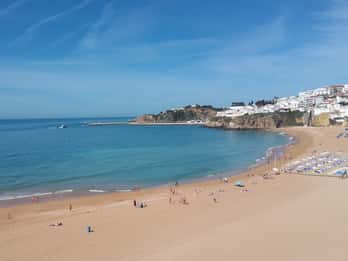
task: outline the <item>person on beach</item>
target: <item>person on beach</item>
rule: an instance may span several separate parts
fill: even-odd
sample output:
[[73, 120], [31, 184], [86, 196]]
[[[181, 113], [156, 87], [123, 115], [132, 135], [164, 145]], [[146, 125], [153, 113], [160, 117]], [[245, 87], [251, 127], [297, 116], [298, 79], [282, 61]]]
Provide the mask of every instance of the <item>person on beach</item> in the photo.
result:
[[136, 207], [137, 205], [137, 204], [136, 200], [133, 200], [133, 206]]
[[181, 198], [181, 203], [184, 205], [188, 205], [189, 204], [185, 196]]
[[72, 209], [72, 204], [70, 202], [69, 206], [69, 210], [71, 213]]
[[176, 191], [174, 186], [174, 188], [172, 187], [170, 187], [170, 193], [173, 195], [175, 195]]
[[55, 227], [63, 226], [63, 223], [62, 222], [59, 222], [55, 223], [49, 224], [49, 226], [54, 227]]
[[87, 226], [87, 232], [88, 234], [94, 232], [94, 231], [91, 226]]

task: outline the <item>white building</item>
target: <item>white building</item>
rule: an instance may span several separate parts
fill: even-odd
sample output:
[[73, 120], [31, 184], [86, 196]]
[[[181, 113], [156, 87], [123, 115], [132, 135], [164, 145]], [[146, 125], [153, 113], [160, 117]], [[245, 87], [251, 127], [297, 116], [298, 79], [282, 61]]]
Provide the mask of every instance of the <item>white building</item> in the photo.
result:
[[329, 113], [331, 118], [344, 117], [348, 117], [348, 106], [344, 106], [344, 103], [348, 103], [348, 84], [342, 85], [343, 84], [338, 84], [301, 92], [296, 96], [278, 98], [274, 104], [269, 104], [259, 107], [254, 105], [240, 106], [233, 106], [223, 111], [217, 113], [217, 117], [235, 117], [242, 116], [246, 114], [265, 113], [272, 113], [278, 111], [299, 111], [303, 112], [308, 111], [313, 111], [315, 116], [324, 113]]
[[255, 107], [250, 105], [246, 105], [248, 106], [232, 106], [230, 107], [226, 110], [219, 112], [217, 112], [217, 117], [235, 117], [242, 116], [246, 114], [254, 114], [255, 112]]

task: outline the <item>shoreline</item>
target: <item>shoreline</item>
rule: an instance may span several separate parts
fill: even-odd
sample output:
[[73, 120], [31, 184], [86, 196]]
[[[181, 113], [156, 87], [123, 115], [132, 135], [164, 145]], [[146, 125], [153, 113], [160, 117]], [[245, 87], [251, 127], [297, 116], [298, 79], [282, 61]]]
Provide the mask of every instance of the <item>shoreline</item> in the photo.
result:
[[[0, 208], [9, 208], [17, 206], [41, 203], [48, 203], [51, 201], [70, 200], [87, 197], [87, 198], [113, 194], [117, 195], [121, 194], [125, 195], [134, 192], [145, 191], [143, 192], [154, 190], [160, 188], [167, 188], [173, 185], [174, 181], [173, 182], [161, 184], [138, 187], [126, 187], [122, 189], [107, 190], [100, 188], [81, 189], [77, 188], [65, 188], [54, 191], [43, 191], [33, 192], [29, 194], [3, 196], [0, 200]], [[296, 144], [297, 140], [296, 137], [290, 135], [280, 129], [268, 130], [261, 130], [248, 130], [251, 131], [260, 131], [271, 132], [279, 135], [283, 135], [288, 137], [287, 143], [282, 145], [270, 147], [265, 151], [263, 156], [252, 164], [242, 169], [232, 170], [227, 170], [222, 172], [218, 172], [204, 176], [179, 180], [181, 185], [191, 185], [214, 181], [218, 181], [224, 178], [229, 178], [227, 179], [242, 177], [244, 173], [271, 163], [271, 161], [277, 160], [286, 154], [286, 151], [289, 146]], [[198, 125], [196, 124], [188, 123], [184, 125]], [[224, 131], [237, 131], [235, 130], [230, 130], [220, 129]], [[179, 123], [175, 123], [172, 125], [182, 125]]]
[[[121, 194], [115, 193], [68, 199], [54, 200], [4, 208], [0, 208], [0, 257], [5, 260], [25, 260], [32, 261], [46, 259], [53, 261], [64, 260], [88, 260], [110, 259], [127, 261], [148, 260], [226, 260], [302, 260], [345, 260], [348, 255], [345, 244], [348, 211], [344, 206], [342, 199], [348, 195], [347, 185], [348, 179], [325, 177], [319, 177], [282, 173], [278, 175], [262, 176], [276, 166], [284, 166], [289, 162], [303, 160], [313, 155], [320, 155], [325, 152], [348, 154], [348, 138], [337, 139], [337, 134], [343, 131], [341, 127], [328, 128], [298, 128], [278, 129], [296, 137], [296, 143], [288, 146], [282, 158], [247, 170], [240, 175], [231, 177], [228, 183], [218, 179], [177, 185], [173, 194], [169, 186], [159, 187]], [[145, 208], [133, 207], [133, 200], [147, 203]], [[240, 188], [234, 184], [238, 180], [246, 185]], [[94, 232], [88, 234], [85, 229], [90, 226]], [[69, 211], [69, 203], [73, 207]]]
[[[133, 200], [135, 198], [140, 198], [163, 193], [168, 191], [173, 184], [164, 184], [123, 192], [115, 192], [77, 194], [73, 195], [69, 193], [63, 194], [56, 197], [40, 198], [40, 200], [34, 202], [29, 198], [12, 200], [0, 202], [0, 212], [15, 212], [19, 215], [25, 216], [37, 208], [41, 211], [49, 211], [61, 209], [66, 209], [69, 204], [76, 205], [82, 207], [94, 206], [94, 207]], [[237, 171], [236, 174], [231, 175], [231, 170], [218, 176], [214, 175], [212, 178], [204, 177], [180, 183], [180, 187], [184, 188], [217, 186], [216, 185], [221, 183], [221, 178], [227, 177], [231, 183], [241, 179], [264, 174], [271, 171], [274, 166], [274, 160], [269, 160], [266, 155], [266, 158], [263, 162], [254, 164], [243, 170]], [[311, 141], [310, 137], [306, 137], [305, 141], [301, 136], [302, 132], [295, 127], [289, 128], [282, 128], [271, 130], [267, 130], [278, 134], [283, 133], [290, 137], [293, 137], [293, 141], [281, 146], [283, 151], [282, 156], [278, 159], [276, 164], [284, 165], [288, 159], [293, 159], [294, 151], [299, 156], [305, 153], [305, 150], [310, 147]], [[0, 224], [1, 226], [1, 217]]]

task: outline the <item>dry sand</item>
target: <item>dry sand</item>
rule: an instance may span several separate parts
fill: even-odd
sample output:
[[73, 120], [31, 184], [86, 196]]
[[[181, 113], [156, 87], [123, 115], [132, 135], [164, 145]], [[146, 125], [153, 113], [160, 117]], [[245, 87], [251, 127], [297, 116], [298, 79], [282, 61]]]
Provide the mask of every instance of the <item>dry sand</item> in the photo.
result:
[[[336, 135], [344, 129], [340, 128], [290, 128], [283, 130], [298, 138], [298, 144], [288, 147], [286, 155], [282, 160], [254, 168], [233, 179], [241, 179], [247, 184], [248, 191], [244, 192], [231, 183], [225, 184], [219, 181], [208, 181], [182, 185], [178, 186], [174, 204], [169, 204], [169, 187], [164, 187], [122, 194], [118, 193], [99, 196], [57, 200], [29, 204], [0, 209], [0, 261], [16, 260], [153, 260], [280, 260], [348, 260], [348, 249], [346, 245], [348, 234], [348, 209], [344, 200], [348, 197], [348, 179], [343, 179], [328, 177], [315, 177], [283, 174], [266, 180], [259, 176], [274, 167], [316, 151], [348, 152], [348, 139], [336, 139]], [[149, 206], [143, 209], [131, 207], [133, 198], [146, 201]], [[49, 223], [62, 222], [62, 227], [49, 227]], [[185, 195], [189, 205], [183, 205], [178, 202]], [[85, 229], [89, 224], [95, 231], [88, 234]], [[74, 207], [72, 213], [68, 209], [70, 201]], [[214, 197], [219, 203], [214, 203]]]

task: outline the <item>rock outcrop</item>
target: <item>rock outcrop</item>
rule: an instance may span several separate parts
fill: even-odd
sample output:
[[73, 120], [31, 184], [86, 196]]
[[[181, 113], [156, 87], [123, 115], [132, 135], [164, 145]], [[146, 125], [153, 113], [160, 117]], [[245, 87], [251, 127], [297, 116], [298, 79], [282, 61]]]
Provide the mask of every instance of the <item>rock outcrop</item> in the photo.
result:
[[181, 109], [173, 110], [168, 110], [164, 112], [157, 114], [147, 114], [137, 117], [136, 122], [141, 124], [142, 123], [172, 123], [179, 122], [198, 121], [202, 121], [204, 122], [216, 116], [216, 114], [219, 109], [214, 108], [211, 106], [201, 106], [197, 105], [193, 107], [191, 106], [187, 106]]
[[314, 116], [313, 117], [312, 123], [311, 126], [316, 127], [325, 127], [330, 126], [330, 122], [329, 113], [322, 113], [322, 114]]
[[303, 126], [304, 122], [303, 113], [299, 112], [274, 112], [276, 113], [246, 115], [238, 117], [232, 118], [220, 118], [216, 117], [209, 120], [205, 125], [207, 127], [215, 128], [232, 129], [236, 129], [240, 130], [245, 129], [272, 129], [281, 127], [292, 126]]
[[166, 112], [162, 112], [158, 114], [148, 114], [140, 116], [136, 119], [136, 123], [142, 124], [145, 123], [176, 123], [194, 121], [202, 121], [205, 127], [229, 129], [271, 129], [289, 126], [303, 126], [305, 121], [304, 117], [304, 113], [298, 111], [294, 112], [279, 112], [264, 114], [258, 114], [246, 115], [234, 118], [224, 117], [216, 117], [216, 113], [220, 110], [209, 106], [200, 106], [198, 105], [193, 107], [191, 106], [176, 110], [167, 110]]

